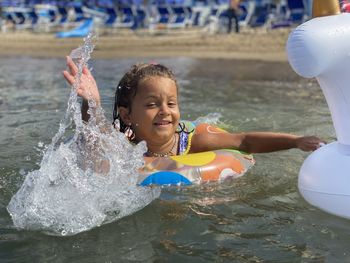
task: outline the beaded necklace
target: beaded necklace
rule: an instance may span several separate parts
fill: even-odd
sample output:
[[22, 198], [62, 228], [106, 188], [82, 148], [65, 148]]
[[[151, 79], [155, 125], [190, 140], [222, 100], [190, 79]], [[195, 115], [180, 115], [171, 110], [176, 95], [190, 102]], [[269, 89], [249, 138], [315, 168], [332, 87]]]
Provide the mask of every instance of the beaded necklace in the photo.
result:
[[176, 134], [174, 134], [174, 142], [171, 148], [168, 152], [164, 153], [156, 153], [149, 150], [146, 151], [148, 152], [146, 152], [148, 156], [157, 157], [167, 157], [171, 155], [173, 155], [172, 152], [175, 146], [177, 141], [176, 136]]

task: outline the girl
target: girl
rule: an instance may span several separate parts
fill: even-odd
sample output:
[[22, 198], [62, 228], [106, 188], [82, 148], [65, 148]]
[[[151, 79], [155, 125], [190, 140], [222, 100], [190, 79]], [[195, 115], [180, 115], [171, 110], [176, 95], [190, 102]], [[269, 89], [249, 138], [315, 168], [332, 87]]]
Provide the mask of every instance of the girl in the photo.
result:
[[[299, 136], [281, 133], [263, 132], [229, 133], [207, 124], [201, 124], [196, 127], [190, 127], [184, 122], [180, 122], [180, 115], [178, 101], [178, 89], [176, 80], [172, 72], [164, 66], [157, 64], [139, 64], [132, 67], [123, 77], [118, 84], [115, 95], [115, 102], [113, 114], [113, 125], [118, 119], [120, 124], [119, 130], [125, 134], [131, 142], [136, 143], [145, 141], [148, 149], [144, 156], [157, 157], [164, 157], [175, 155], [200, 152], [225, 148], [235, 149], [249, 153], [262, 153], [297, 148], [306, 151], [314, 151], [320, 146], [321, 140], [314, 136]], [[83, 120], [88, 122], [88, 100], [94, 100], [97, 106], [100, 106], [100, 97], [97, 85], [89, 70], [84, 67], [80, 85], [77, 89], [77, 94], [83, 98], [82, 109]], [[67, 63], [69, 71], [63, 71], [64, 78], [72, 85], [74, 83], [77, 72], [77, 68], [71, 58], [67, 56]]]

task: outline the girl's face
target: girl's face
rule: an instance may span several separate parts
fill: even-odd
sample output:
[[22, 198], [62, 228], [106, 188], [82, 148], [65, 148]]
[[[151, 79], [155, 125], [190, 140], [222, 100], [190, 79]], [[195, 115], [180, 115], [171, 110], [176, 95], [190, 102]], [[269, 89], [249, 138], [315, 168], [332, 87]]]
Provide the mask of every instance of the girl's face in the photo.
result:
[[175, 82], [169, 78], [156, 76], [141, 80], [131, 106], [131, 112], [128, 113], [128, 117], [136, 136], [136, 141], [145, 140], [148, 145], [163, 145], [173, 139], [180, 117], [178, 102], [177, 89]]

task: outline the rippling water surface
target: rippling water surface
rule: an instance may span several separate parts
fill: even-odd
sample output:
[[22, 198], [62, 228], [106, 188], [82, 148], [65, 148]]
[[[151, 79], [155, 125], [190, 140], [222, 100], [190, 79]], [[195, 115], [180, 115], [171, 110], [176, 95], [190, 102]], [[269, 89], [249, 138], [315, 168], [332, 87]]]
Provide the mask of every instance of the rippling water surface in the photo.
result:
[[[296, 150], [256, 155], [257, 164], [242, 178], [222, 184], [212, 184], [180, 188], [164, 188], [160, 197], [138, 212], [114, 222], [73, 236], [65, 237], [50, 236], [38, 231], [16, 230], [6, 208], [11, 198], [19, 189], [27, 173], [38, 169], [45, 149], [50, 143], [66, 110], [69, 90], [60, 73], [65, 67], [64, 59], [1, 58], [0, 63], [0, 262], [219, 262], [349, 262], [350, 221], [326, 214], [305, 203], [297, 189], [297, 176], [300, 167], [307, 154]], [[176, 73], [180, 86], [181, 111], [183, 119], [195, 119], [202, 117], [211, 121], [216, 121], [230, 131], [264, 130], [290, 132], [298, 134], [315, 134], [331, 142], [335, 136], [327, 106], [316, 82], [297, 78], [287, 64], [237, 61], [179, 59], [158, 59], [157, 61], [171, 67]], [[107, 117], [111, 119], [114, 91], [116, 84], [128, 67], [137, 62], [150, 60], [125, 59], [121, 60], [94, 60], [90, 62], [101, 90], [102, 101]]]

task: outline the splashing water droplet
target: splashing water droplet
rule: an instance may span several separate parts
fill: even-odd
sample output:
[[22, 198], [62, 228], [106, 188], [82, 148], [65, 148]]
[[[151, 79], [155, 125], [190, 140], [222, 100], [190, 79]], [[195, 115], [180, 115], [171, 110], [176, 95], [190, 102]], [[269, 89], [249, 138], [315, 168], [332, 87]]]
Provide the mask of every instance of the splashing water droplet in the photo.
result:
[[94, 47], [93, 42], [94, 37], [90, 34], [84, 41], [84, 45], [73, 51], [71, 55], [78, 67], [78, 73], [69, 98], [66, 112], [59, 125], [58, 131], [47, 148], [40, 164], [40, 169], [27, 174], [21, 188], [12, 198], [7, 208], [17, 228], [24, 229], [41, 230], [49, 234], [58, 235], [72, 235], [115, 220], [131, 214], [147, 205], [160, 195], [160, 189], [137, 186], [138, 174], [138, 169], [144, 165], [143, 154], [146, 150], [146, 143], [140, 143], [136, 146], [131, 145], [123, 134], [114, 129], [110, 122], [106, 120], [102, 108], [96, 106], [95, 101], [89, 101], [89, 106], [95, 110], [89, 110], [90, 118], [87, 124], [82, 123], [80, 106], [76, 92], [84, 66], [86, 66]]

